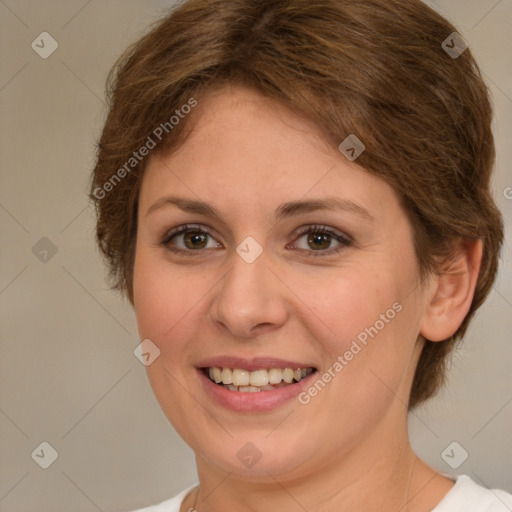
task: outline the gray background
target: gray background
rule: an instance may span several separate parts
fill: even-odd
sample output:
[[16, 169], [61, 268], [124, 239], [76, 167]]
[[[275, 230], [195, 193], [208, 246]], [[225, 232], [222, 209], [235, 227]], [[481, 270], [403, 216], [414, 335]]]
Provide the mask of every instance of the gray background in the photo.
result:
[[[123, 511], [163, 500], [195, 482], [194, 456], [169, 425], [152, 394], [142, 365], [132, 354], [139, 342], [132, 308], [107, 289], [105, 271], [93, 241], [93, 211], [85, 194], [94, 160], [94, 147], [105, 113], [103, 99], [106, 74], [120, 52], [172, 3], [155, 0], [47, 0], [0, 0], [1, 73], [0, 80], [1, 181], [0, 204], [2, 266], [0, 276], [1, 338], [0, 369], [0, 511]], [[480, 311], [452, 363], [448, 388], [436, 399], [411, 415], [410, 428], [413, 445], [421, 457], [444, 473], [465, 473], [484, 485], [512, 490], [512, 378], [511, 374], [512, 288], [511, 236], [512, 216], [512, 81], [512, 45], [508, 23], [512, 18], [512, 0], [440, 0], [430, 3], [455, 23], [476, 55], [491, 91], [496, 110], [494, 126], [498, 152], [497, 171], [493, 184], [496, 200], [506, 219], [507, 235], [499, 278], [485, 306]], [[58, 50], [45, 60], [30, 45], [45, 30], [58, 42]], [[46, 440], [60, 455], [47, 470], [38, 466], [51, 452], [30, 456]], [[455, 440], [460, 446], [448, 450], [452, 464], [468, 452], [469, 458], [454, 472], [440, 455]]]

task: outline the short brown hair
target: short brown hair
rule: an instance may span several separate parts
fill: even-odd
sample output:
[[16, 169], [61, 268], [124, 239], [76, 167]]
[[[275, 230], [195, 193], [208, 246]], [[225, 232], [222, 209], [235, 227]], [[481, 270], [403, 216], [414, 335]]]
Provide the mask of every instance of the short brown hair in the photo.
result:
[[412, 386], [409, 404], [411, 408], [435, 394], [445, 379], [446, 357], [467, 329], [468, 323], [491, 289], [496, 274], [503, 235], [502, 218], [492, 199], [489, 183], [496, 156], [491, 128], [492, 110], [487, 89], [469, 48], [456, 58], [443, 50], [442, 43], [457, 30], [445, 19], [419, 0], [190, 0], [175, 8], [127, 51], [112, 69], [108, 83], [109, 113], [99, 142], [90, 195], [97, 208], [97, 242], [109, 265], [113, 288], [126, 292], [133, 305], [133, 274], [139, 189], [147, 158], [126, 164], [160, 125], [169, 127], [156, 150], [170, 151], [183, 142], [187, 117], [171, 130], [168, 119], [175, 111], [214, 87], [230, 84], [246, 86], [279, 101], [315, 122], [336, 145], [353, 133], [367, 146], [356, 163], [389, 183], [402, 200], [414, 230], [415, 249], [423, 275], [439, 270], [439, 261], [448, 257], [455, 241], [480, 239], [483, 243], [483, 260], [471, 309], [456, 333], [444, 342], [425, 341]]

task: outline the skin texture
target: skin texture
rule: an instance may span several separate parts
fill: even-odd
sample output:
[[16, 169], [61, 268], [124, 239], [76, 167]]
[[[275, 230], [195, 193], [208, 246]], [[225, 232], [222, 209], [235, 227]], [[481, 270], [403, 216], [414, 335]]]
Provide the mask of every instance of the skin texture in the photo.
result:
[[[423, 341], [420, 333], [432, 340], [444, 339], [455, 331], [469, 309], [482, 250], [478, 243], [462, 246], [445, 276], [432, 275], [421, 282], [413, 244], [412, 228], [396, 194], [388, 184], [351, 162], [325, 140], [319, 128], [284, 107], [249, 90], [229, 87], [200, 98], [190, 136], [174, 154], [151, 156], [141, 187], [134, 278], [134, 305], [141, 339], [150, 338], [161, 350], [160, 356], [147, 368], [150, 382], [165, 415], [195, 453], [201, 487], [188, 496], [181, 510], [215, 511], [226, 510], [348, 510], [431, 510], [454, 484], [419, 461], [409, 446], [406, 403]], [[195, 368], [202, 359], [224, 354], [246, 358], [262, 356], [296, 360], [325, 373], [361, 332], [373, 325], [397, 302], [402, 308], [307, 406], [294, 399], [269, 412], [242, 413], [227, 410], [207, 397]], [[279, 204], [291, 201], [321, 199], [334, 196], [357, 203], [371, 215], [371, 220], [353, 211], [320, 210], [275, 220], [274, 213]], [[322, 255], [340, 245], [333, 236], [320, 251], [297, 228], [320, 225], [353, 240], [336, 254]], [[218, 209], [218, 217], [188, 212], [169, 204], [147, 211], [163, 197], [172, 195], [206, 202]], [[184, 245], [187, 237], [179, 234], [162, 246], [166, 233], [188, 223], [212, 233], [200, 250]], [[264, 251], [253, 263], [246, 263], [235, 250], [248, 235], [255, 238]], [[253, 443], [263, 456], [251, 469], [243, 466], [236, 454], [247, 442]], [[169, 247], [183, 250], [181, 254], [170, 252]]]

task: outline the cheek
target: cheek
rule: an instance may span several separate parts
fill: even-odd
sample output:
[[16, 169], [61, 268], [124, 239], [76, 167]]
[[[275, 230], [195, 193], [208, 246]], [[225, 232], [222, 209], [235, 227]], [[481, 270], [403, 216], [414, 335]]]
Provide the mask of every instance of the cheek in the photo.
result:
[[396, 316], [393, 306], [399, 299], [400, 293], [397, 285], [391, 277], [390, 269], [381, 268], [378, 273], [371, 267], [356, 266], [352, 268], [340, 268], [325, 274], [325, 278], [317, 278], [305, 279], [298, 275], [294, 277], [300, 285], [299, 292], [300, 298], [309, 311], [312, 325], [316, 323], [316, 329], [319, 339], [323, 339], [333, 357], [349, 349], [352, 341], [359, 338], [362, 342], [374, 332], [373, 328], [377, 322], [378, 332], [383, 331], [388, 324], [383, 324], [380, 315], [384, 314], [385, 318]]
[[152, 389], [163, 410], [173, 425], [179, 427], [187, 412], [187, 394], [183, 399], [183, 384], [186, 380], [185, 375], [189, 369], [187, 363], [187, 354], [191, 347], [187, 334], [194, 324], [194, 306], [198, 301], [193, 283], [180, 272], [171, 273], [169, 265], [163, 264], [161, 256], [157, 258], [153, 250], [138, 249], [134, 269], [134, 306], [140, 340], [149, 339], [160, 349], [160, 355], [146, 370]]
[[186, 370], [186, 364], [190, 356], [195, 355], [202, 345], [197, 338], [207, 327], [206, 318], [207, 308], [219, 276], [214, 271], [198, 270], [198, 267], [180, 268], [166, 261], [162, 254], [152, 249], [141, 248], [137, 254], [134, 269], [134, 305], [140, 339], [148, 338], [159, 347], [165, 366], [176, 371]]
[[341, 378], [335, 379], [339, 390], [358, 389], [353, 396], [359, 396], [360, 400], [368, 400], [372, 394], [378, 396], [389, 392], [379, 379], [396, 390], [408, 370], [415, 341], [415, 309], [410, 292], [410, 284], [414, 279], [412, 266], [399, 269], [390, 262], [386, 264], [381, 263], [376, 271], [374, 266], [341, 269], [324, 280], [302, 280], [301, 295], [309, 310], [309, 329], [324, 353], [324, 366]]
[[162, 350], [167, 349], [164, 341], [174, 334], [193, 306], [195, 295], [192, 287], [185, 293], [187, 288], [183, 282], [183, 278], [177, 273], [173, 274], [172, 279], [166, 266], [156, 259], [150, 251], [138, 250], [134, 268], [134, 305], [140, 339], [150, 338]]

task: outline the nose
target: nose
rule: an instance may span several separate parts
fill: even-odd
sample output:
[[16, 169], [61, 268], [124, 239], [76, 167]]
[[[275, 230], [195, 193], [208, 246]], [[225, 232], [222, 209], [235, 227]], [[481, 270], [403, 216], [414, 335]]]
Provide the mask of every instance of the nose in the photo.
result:
[[248, 339], [278, 329], [286, 322], [288, 311], [284, 285], [268, 267], [266, 258], [263, 254], [255, 262], [247, 263], [238, 254], [234, 254], [232, 268], [215, 289], [217, 293], [211, 304], [209, 314], [211, 321], [215, 323], [217, 327], [229, 333], [232, 337]]

